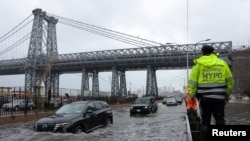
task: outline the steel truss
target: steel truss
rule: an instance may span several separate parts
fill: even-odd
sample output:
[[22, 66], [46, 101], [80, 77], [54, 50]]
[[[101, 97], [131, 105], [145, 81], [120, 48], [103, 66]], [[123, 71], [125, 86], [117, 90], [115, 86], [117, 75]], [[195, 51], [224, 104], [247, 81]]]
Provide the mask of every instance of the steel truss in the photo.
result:
[[[227, 61], [230, 66], [231, 62], [229, 58], [229, 54], [232, 50], [232, 41], [226, 41], [224, 42], [216, 42], [193, 44], [167, 45], [169, 44], [164, 45], [134, 48], [98, 51], [64, 54], [60, 54], [50, 70], [50, 74], [46, 79], [45, 84], [46, 90], [52, 89], [52, 95], [58, 95], [59, 89], [59, 75], [65, 73], [82, 73], [81, 90], [83, 96], [85, 91], [89, 91], [89, 77], [92, 77], [93, 84], [92, 87], [92, 96], [99, 96], [99, 85], [98, 72], [112, 71], [111, 88], [111, 96], [127, 96], [126, 75], [125, 76], [126, 71], [141, 70], [147, 70], [146, 95], [149, 96], [158, 96], [156, 71], [162, 69], [185, 68], [187, 63], [187, 52], [189, 56], [189, 66], [194, 65], [192, 60], [200, 56], [200, 50], [203, 45], [211, 45], [215, 48], [215, 52], [219, 52], [221, 57]], [[37, 83], [49, 60], [49, 59], [53, 52], [57, 52], [56, 25], [58, 20], [51, 16], [47, 16], [45, 12], [40, 9], [35, 9], [33, 12], [34, 18], [29, 48], [27, 58], [4, 60], [0, 61], [0, 75], [25, 74], [25, 88], [33, 94], [34, 92], [34, 87]], [[46, 43], [42, 42], [44, 38], [46, 38]]]

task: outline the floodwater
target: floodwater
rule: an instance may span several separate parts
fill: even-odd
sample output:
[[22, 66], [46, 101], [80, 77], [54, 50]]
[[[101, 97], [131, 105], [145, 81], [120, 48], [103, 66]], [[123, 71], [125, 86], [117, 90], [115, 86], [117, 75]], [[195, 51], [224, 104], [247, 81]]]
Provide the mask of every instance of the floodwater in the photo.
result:
[[129, 106], [118, 108], [113, 109], [114, 123], [108, 126], [109, 127], [100, 128], [90, 133], [86, 134], [85, 133], [79, 134], [70, 134], [72, 133], [63, 134], [43, 132], [33, 132], [33, 126], [35, 121], [32, 121], [24, 123], [17, 123], [0, 126], [0, 140], [3, 141], [41, 141], [76, 141], [80, 140], [89, 141], [151, 141], [155, 140], [164, 141], [187, 141], [187, 132], [186, 113], [184, 105], [173, 106], [169, 107], [158, 102], [158, 110], [155, 114], [130, 116], [129, 111]]
[[227, 104], [225, 108], [225, 114], [226, 124], [231, 125], [250, 125], [250, 104], [249, 102], [241, 103], [236, 103], [232, 102], [232, 103]]
[[[0, 125], [0, 140], [3, 141], [35, 141], [33, 140], [40, 141], [76, 141], [80, 140], [89, 141], [156, 141], [188, 141], [186, 118], [186, 113], [184, 105], [172, 106], [165, 106], [158, 102], [158, 109], [157, 113], [146, 115], [145, 116], [139, 115], [130, 117], [129, 112], [129, 106], [118, 108], [113, 109], [114, 119], [114, 124], [110, 125], [107, 127], [98, 129], [90, 133], [86, 134], [85, 133], [79, 134], [70, 134], [72, 133], [63, 134], [44, 132], [33, 132], [33, 126], [35, 121], [31, 121], [23, 123], [16, 123], [4, 125]], [[232, 125], [250, 125], [250, 112], [249, 103], [230, 103], [226, 105], [226, 120], [227, 124]]]

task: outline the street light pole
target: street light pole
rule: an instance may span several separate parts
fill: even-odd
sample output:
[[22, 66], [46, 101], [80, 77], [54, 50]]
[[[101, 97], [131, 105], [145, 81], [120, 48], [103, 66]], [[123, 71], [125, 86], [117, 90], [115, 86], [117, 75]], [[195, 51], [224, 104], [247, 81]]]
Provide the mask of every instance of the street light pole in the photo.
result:
[[189, 71], [189, 58], [188, 45], [187, 46], [186, 55], [187, 61], [186, 59], [187, 63], [186, 62], [187, 66], [186, 65], [187, 69], [186, 67], [187, 77], [187, 85], [188, 85]]
[[185, 85], [185, 83], [186, 79], [185, 81], [186, 78], [179, 76], [175, 76], [180, 78], [183, 79], [184, 83], [183, 90], [185, 94], [186, 83]]

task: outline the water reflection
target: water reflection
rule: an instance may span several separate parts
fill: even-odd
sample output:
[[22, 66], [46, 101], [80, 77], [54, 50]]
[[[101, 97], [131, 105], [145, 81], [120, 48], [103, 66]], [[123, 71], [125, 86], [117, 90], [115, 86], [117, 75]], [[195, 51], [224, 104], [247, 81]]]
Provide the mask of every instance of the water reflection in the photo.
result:
[[228, 125], [250, 125], [250, 103], [230, 103], [226, 105], [225, 110], [225, 118]]
[[119, 108], [113, 110], [114, 118], [114, 124], [107, 127], [96, 130], [88, 134], [83, 133], [78, 135], [67, 133], [67, 134], [40, 132], [34, 132], [32, 128], [34, 124], [34, 121], [23, 123], [17, 123], [0, 127], [0, 140], [9, 141], [19, 140], [26, 141], [31, 141], [35, 140], [40, 141], [56, 140], [65, 141], [71, 140], [72, 141], [84, 140], [91, 141], [139, 141], [166, 140], [166, 138], [169, 140], [187, 141], [186, 118], [185, 120], [186, 114], [185, 106], [181, 105], [170, 107], [168, 107], [159, 103], [157, 113], [141, 116], [139, 115], [130, 117], [129, 106]]
[[[129, 111], [129, 107], [125, 107], [114, 109], [114, 124], [107, 127], [96, 130], [88, 134], [83, 133], [78, 135], [68, 133], [64, 134], [41, 132], [34, 132], [33, 129], [34, 121], [31, 121], [23, 123], [16, 123], [8, 125], [0, 125], [0, 141], [34, 141], [32, 140], [41, 141], [55, 140], [66, 141], [76, 141], [80, 140], [95, 141], [143, 141], [161, 140], [186, 141], [187, 139], [187, 130], [184, 128], [186, 123], [185, 114], [185, 110], [184, 105], [179, 106], [168, 107], [159, 103], [159, 108], [157, 113], [145, 116], [141, 115], [134, 116], [130, 117]], [[230, 103], [226, 105], [225, 116], [227, 124], [232, 125], [250, 125], [250, 103], [246, 104], [242, 103]]]

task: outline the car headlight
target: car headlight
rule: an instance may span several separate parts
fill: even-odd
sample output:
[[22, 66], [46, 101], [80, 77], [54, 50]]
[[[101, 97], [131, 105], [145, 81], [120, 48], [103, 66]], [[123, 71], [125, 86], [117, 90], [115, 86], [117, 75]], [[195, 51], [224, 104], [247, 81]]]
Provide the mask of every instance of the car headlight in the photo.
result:
[[63, 127], [69, 126], [72, 125], [72, 121], [66, 121], [68, 122], [61, 123], [60, 126]]
[[61, 128], [61, 130], [62, 128], [65, 133], [67, 131], [64, 129], [72, 125], [72, 121], [66, 121], [68, 122], [58, 123], [56, 124], [54, 128], [54, 132]]
[[149, 108], [147, 107], [149, 106], [145, 106], [145, 109]]
[[130, 108], [131, 109], [133, 109], [132, 105]]

